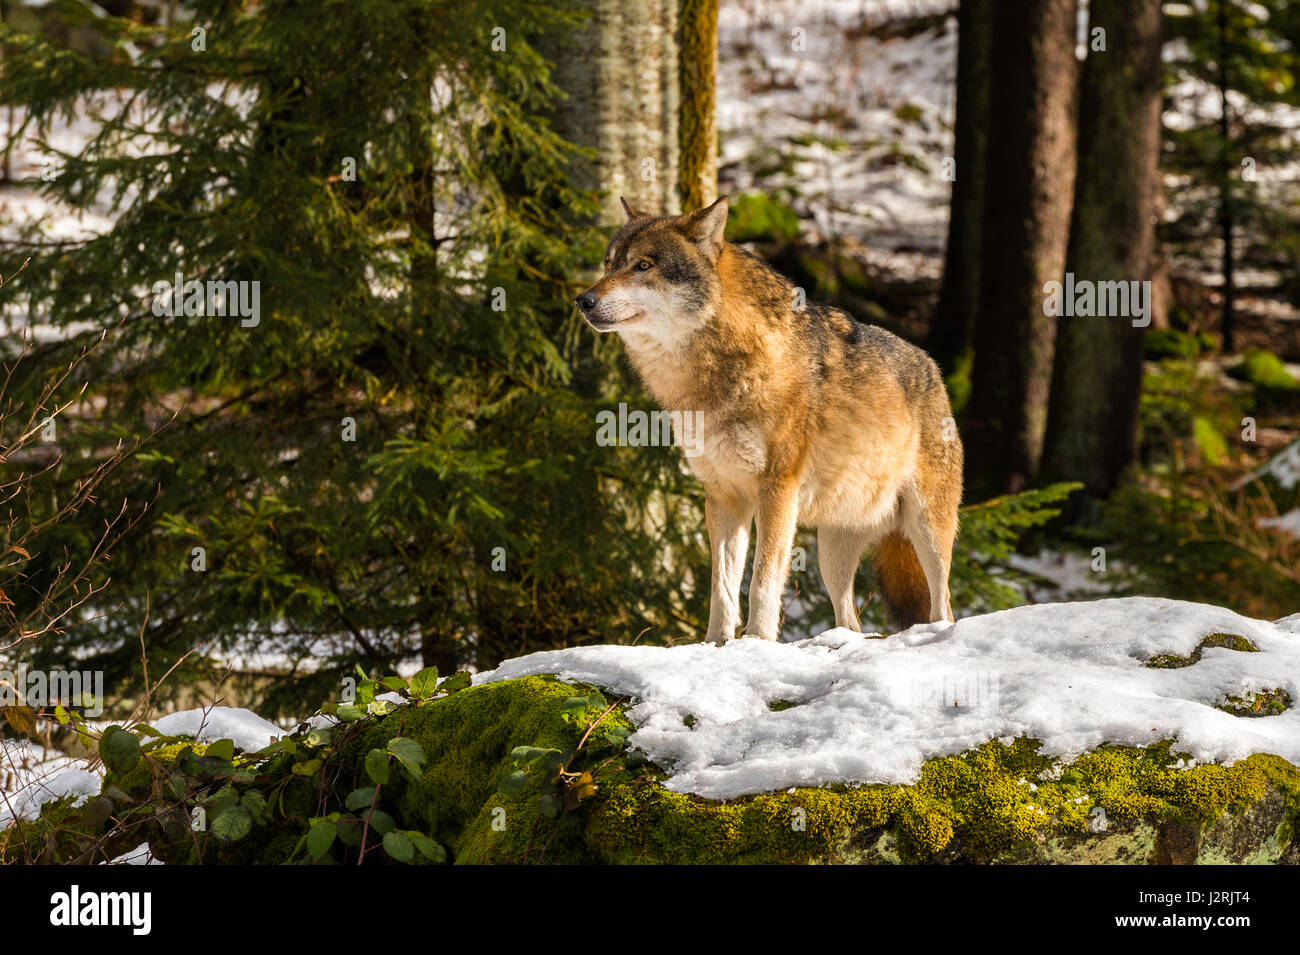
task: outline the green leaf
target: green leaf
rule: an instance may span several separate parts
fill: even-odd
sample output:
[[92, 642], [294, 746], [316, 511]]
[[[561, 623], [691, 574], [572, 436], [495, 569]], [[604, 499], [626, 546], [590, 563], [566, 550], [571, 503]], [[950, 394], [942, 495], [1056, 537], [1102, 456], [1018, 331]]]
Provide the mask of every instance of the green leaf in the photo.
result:
[[243, 807], [235, 806], [225, 810], [212, 818], [210, 825], [211, 832], [221, 841], [230, 843], [238, 841], [247, 836], [251, 829], [252, 822], [249, 814]]
[[269, 821], [270, 815], [269, 807], [265, 798], [261, 792], [254, 790], [246, 791], [240, 801], [240, 805], [247, 810], [251, 818], [255, 823], [264, 824]]
[[430, 666], [421, 670], [411, 679], [409, 692], [412, 697], [418, 699], [426, 699], [432, 696], [437, 690], [438, 679], [439, 675], [437, 667]]
[[231, 786], [224, 786], [215, 793], [207, 803], [209, 814], [215, 816], [239, 804], [240, 800], [238, 793]]
[[392, 691], [399, 692], [407, 690], [408, 686], [407, 681], [399, 676], [389, 676], [384, 678], [380, 681], [383, 686]]
[[383, 716], [394, 711], [399, 705], [390, 700], [377, 700], [367, 705], [367, 710], [371, 715], [378, 716]]
[[446, 860], [446, 853], [444, 848], [437, 842], [425, 834], [417, 831], [407, 831], [406, 833], [419, 853], [436, 864], [443, 864]]
[[448, 694], [455, 693], [472, 686], [472, 675], [467, 671], [459, 671], [449, 677], [439, 686], [439, 690]]
[[316, 727], [309, 731], [305, 739], [306, 746], [317, 747], [328, 744], [333, 739], [334, 731], [332, 727]]
[[328, 819], [320, 819], [313, 822], [307, 837], [307, 848], [313, 859], [319, 860], [329, 851], [338, 833], [338, 828], [335, 822]]
[[527, 745], [515, 747], [511, 752], [511, 757], [518, 763], [530, 764], [553, 753], [557, 753], [561, 751], [551, 748], [545, 748]]
[[360, 845], [362, 829], [360, 820], [353, 816], [341, 816], [337, 822], [338, 836], [339, 841], [348, 846], [355, 847]]
[[376, 748], [369, 751], [365, 759], [365, 769], [370, 779], [377, 785], [382, 785], [389, 782], [389, 765], [388, 754], [382, 750]]
[[388, 751], [400, 761], [412, 779], [417, 780], [421, 777], [426, 756], [420, 744], [414, 739], [402, 737], [397, 737], [389, 740], [388, 745]]
[[348, 794], [345, 800], [345, 805], [348, 810], [356, 811], [369, 806], [374, 796], [375, 791], [374, 787], [363, 787], [355, 790]]
[[134, 768], [141, 758], [140, 744], [138, 738], [115, 724], [103, 732], [99, 742], [99, 753], [106, 767], [120, 778]]
[[234, 744], [232, 739], [220, 739], [209, 744], [206, 748], [204, 755], [208, 757], [225, 761], [233, 761], [234, 757]]
[[552, 820], [559, 812], [562, 806], [561, 800], [559, 796], [555, 794], [546, 794], [539, 797], [539, 806], [540, 810], [545, 817]]
[[381, 810], [376, 809], [366, 815], [369, 820], [370, 829], [382, 835], [392, 831], [395, 827], [395, 821], [392, 816]]
[[313, 776], [321, 766], [323, 762], [320, 758], [314, 758], [308, 760], [299, 762], [292, 765], [291, 772], [296, 775], [305, 776]]
[[509, 773], [502, 780], [498, 787], [498, 791], [506, 795], [516, 795], [523, 790], [529, 779], [530, 775], [527, 771], [520, 770]]
[[361, 719], [366, 715], [366, 711], [362, 707], [351, 704], [344, 704], [337, 707], [336, 715], [341, 721], [348, 722], [352, 722]]
[[383, 846], [388, 855], [398, 861], [405, 863], [410, 863], [414, 856], [415, 847], [410, 838], [402, 831], [394, 830], [385, 834], [383, 838]]

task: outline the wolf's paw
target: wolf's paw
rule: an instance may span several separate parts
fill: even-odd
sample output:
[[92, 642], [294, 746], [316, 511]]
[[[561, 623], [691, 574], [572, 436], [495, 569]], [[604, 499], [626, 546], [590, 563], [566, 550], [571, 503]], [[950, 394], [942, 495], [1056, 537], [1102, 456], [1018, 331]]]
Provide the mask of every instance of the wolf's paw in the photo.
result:
[[749, 638], [769, 641], [770, 642], [779, 642], [779, 637], [775, 635], [766, 635], [755, 633], [747, 633], [749, 632], [741, 634], [742, 638]]

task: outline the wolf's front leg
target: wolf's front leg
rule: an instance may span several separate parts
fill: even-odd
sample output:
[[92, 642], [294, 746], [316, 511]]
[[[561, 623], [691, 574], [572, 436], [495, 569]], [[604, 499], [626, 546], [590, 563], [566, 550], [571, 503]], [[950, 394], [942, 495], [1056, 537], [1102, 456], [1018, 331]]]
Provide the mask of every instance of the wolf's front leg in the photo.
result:
[[740, 623], [739, 594], [748, 547], [752, 509], [739, 500], [706, 490], [706, 524], [711, 548], [711, 592], [707, 641], [720, 645], [733, 638]]
[[748, 623], [745, 629], [745, 636], [755, 636], [774, 641], [778, 640], [782, 597], [789, 571], [797, 514], [797, 483], [790, 480], [774, 483], [764, 488], [760, 495], [757, 513], [757, 530], [754, 569], [750, 585]]

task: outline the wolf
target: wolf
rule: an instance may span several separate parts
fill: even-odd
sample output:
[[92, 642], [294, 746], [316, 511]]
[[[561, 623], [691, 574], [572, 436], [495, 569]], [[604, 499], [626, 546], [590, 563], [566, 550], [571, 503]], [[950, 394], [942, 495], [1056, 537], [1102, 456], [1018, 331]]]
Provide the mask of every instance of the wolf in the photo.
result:
[[626, 221], [608, 244], [602, 278], [576, 298], [577, 309], [594, 330], [619, 335], [633, 366], [656, 401], [666, 410], [692, 413], [697, 427], [688, 463], [703, 486], [712, 565], [707, 641], [721, 644], [734, 638], [740, 623], [740, 590], [752, 522], [756, 540], [744, 635], [778, 641], [784, 591], [798, 525], [816, 529], [818, 564], [839, 627], [862, 630], [854, 595], [854, 576], [865, 551], [872, 547], [876, 577], [887, 608], [898, 627], [953, 620], [948, 581], [961, 498], [963, 451], [940, 370], [925, 352], [883, 329], [861, 322], [835, 308], [803, 302], [803, 292], [752, 254], [724, 240], [729, 201], [725, 195], [707, 207], [683, 216], [648, 215], [622, 200]]

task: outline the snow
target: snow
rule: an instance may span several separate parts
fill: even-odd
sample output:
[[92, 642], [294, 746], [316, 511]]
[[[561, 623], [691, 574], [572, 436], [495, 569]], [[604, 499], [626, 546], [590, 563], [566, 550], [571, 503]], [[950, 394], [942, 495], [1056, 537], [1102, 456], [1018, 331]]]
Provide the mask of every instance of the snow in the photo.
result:
[[99, 864], [104, 865], [160, 865], [164, 864], [161, 860], [154, 858], [148, 843], [142, 843], [134, 849], [124, 853], [111, 860]]
[[[786, 645], [742, 638], [720, 647], [706, 644], [660, 647], [598, 646], [543, 652], [516, 659], [475, 678], [475, 684], [547, 672], [564, 680], [592, 683], [634, 700], [627, 714], [638, 729], [629, 741], [671, 772], [668, 789], [715, 799], [829, 783], [915, 783], [925, 759], [960, 753], [993, 739], [1039, 738], [1044, 754], [1065, 760], [1103, 744], [1142, 745], [1170, 738], [1198, 763], [1226, 763], [1263, 751], [1300, 763], [1300, 712], [1246, 720], [1215, 708], [1226, 696], [1279, 687], [1300, 700], [1300, 638], [1293, 627], [1251, 619], [1222, 608], [1157, 598], [1133, 597], [1028, 606], [945, 624], [918, 626], [883, 640], [839, 629]], [[1143, 662], [1160, 654], [1190, 655], [1207, 635], [1222, 632], [1243, 635], [1259, 650], [1253, 653], [1211, 647], [1195, 665], [1176, 669], [1148, 669]], [[778, 712], [767, 706], [778, 698], [799, 704]]]
[[174, 712], [154, 721], [151, 725], [162, 734], [191, 736], [201, 743], [230, 738], [237, 747], [250, 752], [262, 749], [286, 734], [286, 730], [245, 708], [215, 706]]
[[1260, 518], [1257, 523], [1261, 528], [1272, 529], [1294, 537], [1300, 537], [1300, 509], [1293, 509], [1274, 518]]
[[[877, 39], [864, 29], [893, 19], [952, 11], [953, 2], [829, 2], [813, 5], [797, 0], [736, 1], [720, 5], [717, 119], [720, 134], [719, 191], [796, 192], [793, 202], [810, 239], [849, 235], [868, 243], [872, 258], [936, 274], [944, 242], [951, 184], [941, 174], [943, 159], [952, 155], [956, 25], [952, 17], [938, 29], [909, 38]], [[773, 152], [793, 158], [792, 165], [775, 172], [763, 170]]]
[[74, 797], [74, 805], [100, 792], [101, 775], [82, 768], [82, 761], [56, 753], [28, 740], [7, 739], [0, 742], [0, 830], [6, 827], [16, 818], [27, 819], [35, 817], [45, 803], [67, 796]]
[[1035, 555], [1010, 554], [1004, 561], [1007, 567], [1040, 579], [1046, 583], [1033, 582], [1023, 588], [1029, 601], [1034, 603], [1057, 602], [1075, 597], [1108, 593], [1118, 585], [1116, 577], [1107, 577], [1106, 572], [1093, 570], [1093, 556], [1084, 554], [1047, 548]]

